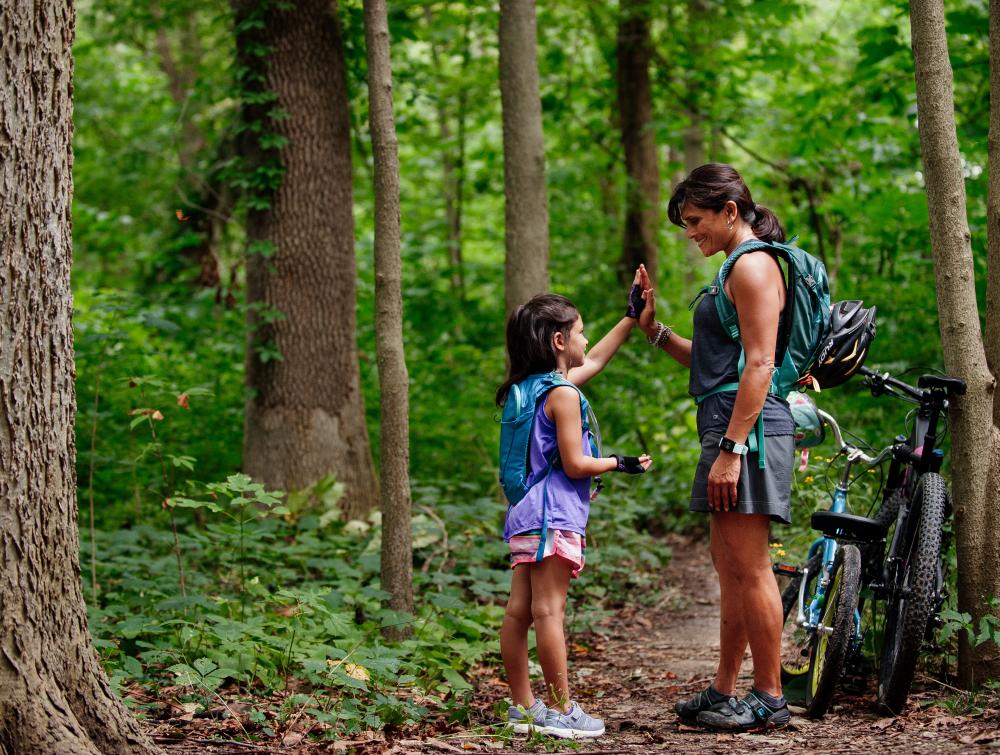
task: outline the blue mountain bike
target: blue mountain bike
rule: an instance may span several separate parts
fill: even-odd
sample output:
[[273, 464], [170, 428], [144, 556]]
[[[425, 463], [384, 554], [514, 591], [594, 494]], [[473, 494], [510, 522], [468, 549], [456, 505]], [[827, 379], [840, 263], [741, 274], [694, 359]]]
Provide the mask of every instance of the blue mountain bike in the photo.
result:
[[[908, 434], [900, 435], [873, 458], [845, 440], [832, 415], [816, 410], [823, 424], [831, 429], [846, 466], [832, 495], [830, 509], [813, 513], [810, 524], [823, 535], [812, 544], [804, 566], [775, 565], [775, 573], [786, 582], [782, 594], [785, 622], [782, 649], [782, 670], [785, 683], [805, 682], [805, 703], [808, 716], [819, 717], [826, 713], [846, 663], [859, 659], [866, 635], [874, 629], [872, 643], [877, 646], [879, 708], [894, 715], [904, 708], [924, 641], [931, 640], [945, 598], [944, 557], [947, 547], [944, 524], [952, 509], [947, 486], [940, 473], [944, 455], [938, 437], [939, 420], [947, 412], [950, 397], [966, 392], [963, 380], [924, 374], [915, 387], [886, 374], [860, 369], [873, 396], [891, 395], [917, 405]], [[861, 462], [872, 468], [889, 459], [890, 463], [878, 510], [870, 518], [849, 513], [847, 505], [852, 467]], [[884, 622], [873, 620], [882, 606]], [[867, 607], [870, 622], [861, 621]]]

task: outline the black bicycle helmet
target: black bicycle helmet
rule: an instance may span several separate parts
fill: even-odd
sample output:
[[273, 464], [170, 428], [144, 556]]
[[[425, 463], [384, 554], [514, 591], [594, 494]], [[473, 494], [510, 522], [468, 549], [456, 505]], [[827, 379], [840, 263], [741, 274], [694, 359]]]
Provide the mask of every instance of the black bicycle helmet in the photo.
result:
[[832, 305], [829, 335], [820, 349], [814, 362], [799, 382], [808, 385], [814, 382], [824, 389], [837, 386], [849, 379], [864, 363], [871, 343], [876, 335], [876, 306], [865, 307], [861, 300], [844, 300]]

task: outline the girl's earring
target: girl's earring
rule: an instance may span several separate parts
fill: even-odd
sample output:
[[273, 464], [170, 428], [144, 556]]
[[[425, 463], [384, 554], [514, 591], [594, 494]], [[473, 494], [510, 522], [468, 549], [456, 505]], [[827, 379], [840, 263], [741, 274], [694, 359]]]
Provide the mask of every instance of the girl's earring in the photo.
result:
[[732, 230], [734, 222], [734, 220], [730, 218], [727, 223], [728, 227], [728, 229]]

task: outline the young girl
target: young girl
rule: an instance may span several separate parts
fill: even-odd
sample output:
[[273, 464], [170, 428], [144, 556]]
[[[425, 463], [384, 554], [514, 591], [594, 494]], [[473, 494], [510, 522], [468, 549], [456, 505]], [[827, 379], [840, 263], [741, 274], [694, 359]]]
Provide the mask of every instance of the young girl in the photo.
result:
[[[529, 449], [532, 474], [528, 479], [529, 490], [522, 499], [508, 509], [504, 537], [509, 544], [513, 571], [510, 595], [500, 636], [501, 651], [514, 706], [508, 711], [508, 720], [520, 734], [532, 729], [563, 738], [597, 737], [604, 733], [603, 722], [586, 714], [569, 696], [564, 616], [569, 581], [581, 572], [585, 559], [585, 532], [589, 511], [591, 478], [614, 470], [639, 475], [651, 466], [650, 456], [594, 458], [581, 411], [581, 394], [571, 385], [557, 385], [537, 401]], [[604, 368], [637, 324], [637, 302], [633, 293], [627, 315], [588, 353], [582, 318], [568, 298], [552, 294], [537, 295], [514, 312], [507, 324], [508, 378], [497, 390], [497, 405], [502, 405], [514, 385], [535, 374], [555, 372], [579, 387]], [[528, 630], [534, 623], [538, 658], [543, 674], [551, 708], [533, 696], [528, 669]], [[557, 449], [559, 462], [549, 471], [548, 463]], [[546, 484], [537, 484], [545, 476]]]

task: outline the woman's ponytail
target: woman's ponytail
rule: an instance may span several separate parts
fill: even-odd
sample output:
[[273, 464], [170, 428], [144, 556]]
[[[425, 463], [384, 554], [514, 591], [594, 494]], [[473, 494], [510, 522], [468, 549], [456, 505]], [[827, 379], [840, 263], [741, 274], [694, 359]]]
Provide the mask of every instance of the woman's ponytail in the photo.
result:
[[756, 237], [766, 242], [784, 242], [786, 237], [784, 229], [776, 215], [769, 209], [761, 205], [754, 205], [750, 212], [752, 218], [744, 218], [751, 226]]

